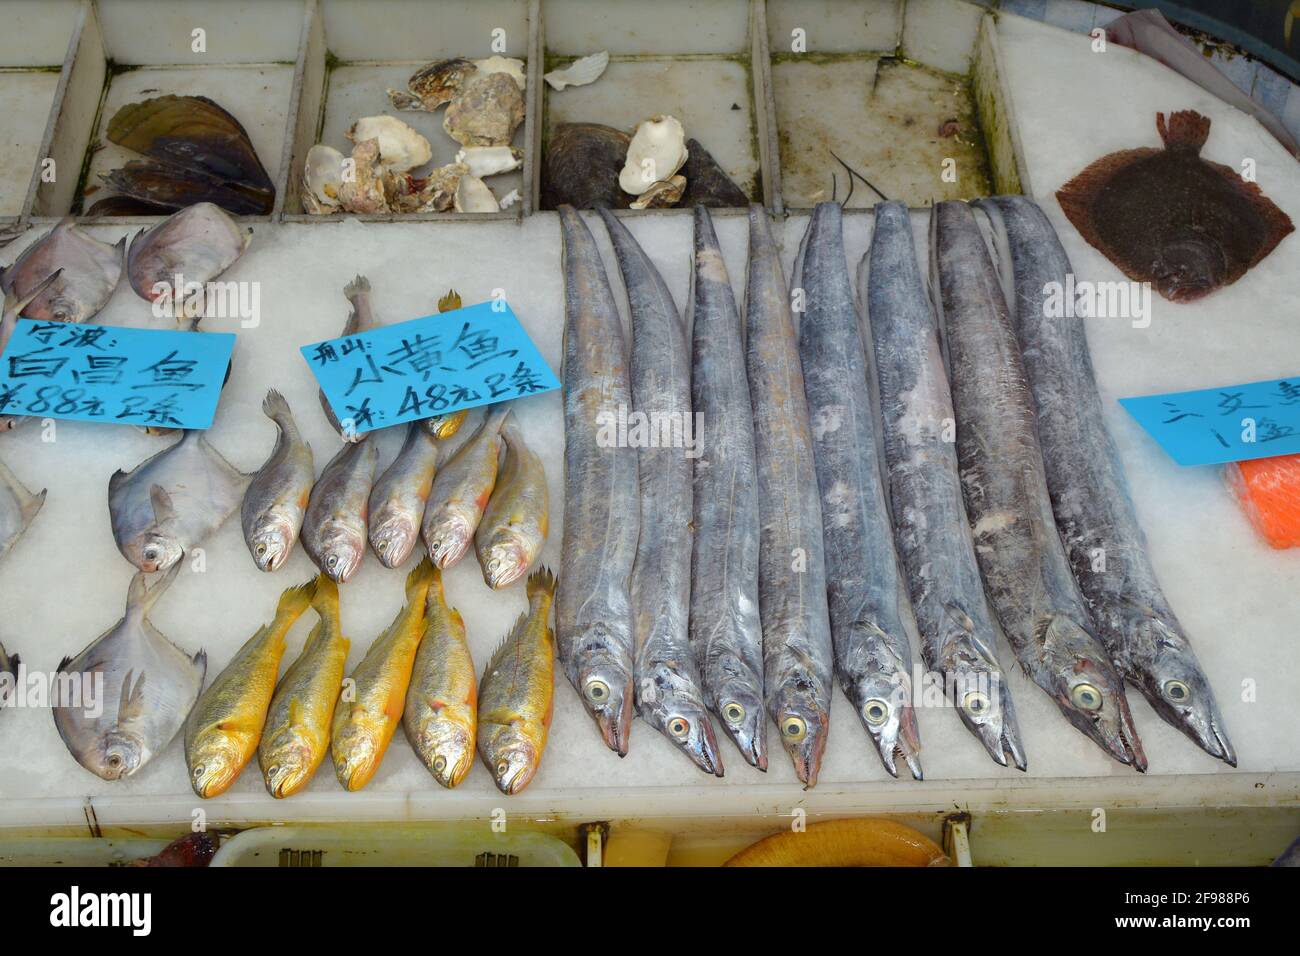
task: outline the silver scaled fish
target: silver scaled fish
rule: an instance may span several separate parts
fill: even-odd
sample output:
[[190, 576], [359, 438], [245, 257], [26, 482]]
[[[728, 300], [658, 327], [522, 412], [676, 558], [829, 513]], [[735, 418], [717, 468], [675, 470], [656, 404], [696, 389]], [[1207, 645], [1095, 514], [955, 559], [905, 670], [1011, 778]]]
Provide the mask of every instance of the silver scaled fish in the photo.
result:
[[245, 541], [259, 570], [273, 572], [283, 565], [298, 539], [315, 476], [313, 455], [309, 445], [303, 439], [287, 402], [278, 391], [270, 390], [263, 403], [263, 412], [275, 423], [278, 433], [275, 445], [268, 459], [253, 477], [244, 495], [241, 511], [241, 523]]
[[406, 437], [395, 459], [375, 483], [370, 495], [369, 508], [369, 538], [371, 546], [386, 568], [398, 568], [405, 562], [419, 541], [421, 525], [437, 467], [439, 448], [435, 438], [418, 421], [408, 424]]
[[312, 490], [303, 523], [302, 540], [305, 552], [323, 572], [338, 583], [347, 583], [362, 564], [366, 548], [369, 498], [377, 462], [377, 451], [374, 441], [362, 439], [359, 443], [346, 443], [326, 466]]
[[[0, 277], [0, 286], [7, 295], [29, 300], [19, 311], [23, 317], [40, 321], [82, 323], [94, 317], [106, 304], [120, 281], [127, 238], [113, 244], [99, 241], [87, 234], [69, 217], [60, 222], [46, 235], [29, 246]], [[42, 284], [56, 272], [58, 278], [41, 289]]]
[[545, 544], [549, 528], [549, 490], [541, 459], [525, 443], [522, 431], [514, 421], [506, 421], [501, 430], [505, 445], [505, 456], [490, 499], [475, 534], [476, 553], [485, 581], [490, 588], [497, 590], [508, 586], [525, 576], [538, 559]]
[[422, 522], [422, 535], [430, 557], [441, 571], [451, 567], [467, 552], [496, 484], [502, 440], [500, 432], [510, 411], [508, 404], [491, 408], [477, 430], [457, 448], [435, 477]]

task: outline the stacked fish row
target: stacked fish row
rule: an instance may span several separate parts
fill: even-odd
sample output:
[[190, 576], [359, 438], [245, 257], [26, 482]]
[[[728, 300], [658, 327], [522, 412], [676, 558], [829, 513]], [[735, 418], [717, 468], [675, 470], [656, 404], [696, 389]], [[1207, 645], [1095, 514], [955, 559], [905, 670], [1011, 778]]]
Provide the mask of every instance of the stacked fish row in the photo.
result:
[[[766, 769], [765, 708], [804, 785], [815, 785], [829, 727], [831, 680], [837, 677], [892, 775], [899, 757], [921, 778], [908, 634], [918, 632], [923, 659], [964, 722], [998, 764], [1026, 767], [1008, 682], [995, 653], [996, 633], [1004, 633], [1025, 673], [1052, 698], [1069, 721], [1117, 760], [1143, 771], [1147, 765], [1124, 694], [1125, 678], [1141, 689], [1158, 712], [1214, 756], [1235, 764], [1212, 693], [1154, 577], [1101, 413], [1081, 325], [1043, 321], [1042, 289], [1070, 271], [1064, 252], [1041, 211], [1022, 197], [1002, 197], [983, 204], [1001, 239], [1005, 277], [996, 269], [971, 206], [943, 202], [933, 210], [931, 243], [933, 304], [917, 264], [908, 211], [897, 202], [877, 205], [873, 243], [860, 268], [858, 291], [868, 316], [867, 346], [847, 268], [838, 205], [820, 204], [803, 239], [793, 286], [805, 302], [799, 326], [762, 207], [752, 207], [744, 326], [708, 214], [696, 208], [692, 329], [683, 322], [661, 277], [617, 217], [601, 209], [627, 289], [633, 331], [629, 364], [619, 315], [593, 237], [575, 210], [560, 209], [565, 245], [566, 516], [556, 631], [562, 664], [609, 747], [627, 753], [633, 708], [708, 772], [722, 775], [710, 710], [750, 764]], [[602, 426], [631, 410], [657, 422], [700, 418], [700, 457], [693, 462], [680, 448], [626, 447], [602, 439]], [[1099, 574], [1091, 569], [1097, 547], [1125, 563], [1122, 574]]]

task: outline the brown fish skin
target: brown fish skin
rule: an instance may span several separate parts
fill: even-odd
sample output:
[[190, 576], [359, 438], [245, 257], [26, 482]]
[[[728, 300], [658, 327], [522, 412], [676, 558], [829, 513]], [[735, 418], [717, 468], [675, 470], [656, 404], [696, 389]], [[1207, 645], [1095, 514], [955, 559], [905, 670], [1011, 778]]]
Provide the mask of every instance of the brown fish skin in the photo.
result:
[[1191, 302], [1235, 281], [1269, 254], [1294, 227], [1289, 217], [1265, 196], [1256, 183], [1246, 182], [1233, 168], [1200, 157], [1212, 121], [1193, 111], [1177, 111], [1168, 117], [1158, 112], [1156, 124], [1165, 147], [1119, 151], [1097, 160], [1056, 193], [1063, 211], [1082, 236], [1133, 281], [1152, 283], [1161, 295], [1172, 302]]

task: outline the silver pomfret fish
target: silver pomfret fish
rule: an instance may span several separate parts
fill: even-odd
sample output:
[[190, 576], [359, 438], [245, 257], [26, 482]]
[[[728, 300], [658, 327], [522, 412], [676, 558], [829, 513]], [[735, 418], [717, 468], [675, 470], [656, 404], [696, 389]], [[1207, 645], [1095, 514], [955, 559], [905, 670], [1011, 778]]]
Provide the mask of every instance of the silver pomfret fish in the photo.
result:
[[995, 654], [996, 629], [987, 604], [963, 502], [956, 455], [950, 432], [955, 419], [934, 317], [919, 267], [908, 209], [903, 203], [888, 202], [875, 205], [873, 241], [860, 270], [858, 288], [865, 289], [879, 400], [896, 548], [904, 569], [927, 668], [942, 677], [964, 724], [981, 742], [996, 763], [1026, 768], [1008, 683]]
[[897, 777], [896, 757], [903, 758], [915, 779], [921, 779], [920, 739], [912, 703], [912, 658], [904, 615], [911, 617], [898, 566], [883, 484], [876, 412], [870, 390], [868, 366], [844, 250], [840, 205], [831, 202], [818, 204], [809, 220], [800, 272], [806, 307], [800, 326], [799, 343], [821, 501], [828, 587], [828, 601], [837, 677], [859, 718], [874, 741], [887, 772]]
[[559, 592], [556, 601], [556, 637], [563, 670], [595, 721], [607, 746], [621, 755], [627, 754], [634, 701], [630, 582], [639, 534], [638, 450], [602, 440], [602, 435], [631, 404], [629, 373], [621, 321], [596, 243], [580, 214], [567, 204], [558, 208], [564, 244], [565, 308], [564, 357], [562, 373], [565, 415], [565, 511]]
[[[1106, 428], [1082, 317], [1046, 318], [1044, 292], [1054, 284], [1063, 289], [1073, 269], [1054, 229], [1040, 208], [1026, 197], [1005, 196], [978, 203], [991, 217], [1001, 241], [1003, 278], [1037, 414], [1038, 434], [1056, 524], [1075, 576], [1103, 642], [1120, 674], [1137, 686], [1157, 713], [1213, 756], [1236, 767], [1236, 757], [1210, 684], [1155, 575], [1115, 445]], [[1096, 554], [1105, 554], [1104, 571], [1094, 566]]]
[[[692, 498], [692, 461], [684, 447], [640, 447], [638, 453], [641, 526], [654, 532], [640, 535], [632, 574], [630, 597], [635, 648], [634, 667], [635, 700], [638, 713], [704, 771], [722, 777], [723, 768], [689, 636]], [[678, 422], [683, 429], [692, 419], [689, 353], [685, 326], [679, 310], [659, 272], [632, 235], [608, 209], [599, 210], [614, 247], [628, 297], [632, 329], [630, 385], [633, 408], [651, 421]]]
[[776, 245], [771, 238], [765, 209], [755, 204], [749, 208], [750, 240], [746, 303], [746, 367], [754, 419], [760, 525], [759, 592], [764, 651], [766, 705], [800, 780], [808, 788], [815, 786], [827, 739], [833, 676], [833, 652], [828, 612], [822, 521], [807, 404], [790, 299]]

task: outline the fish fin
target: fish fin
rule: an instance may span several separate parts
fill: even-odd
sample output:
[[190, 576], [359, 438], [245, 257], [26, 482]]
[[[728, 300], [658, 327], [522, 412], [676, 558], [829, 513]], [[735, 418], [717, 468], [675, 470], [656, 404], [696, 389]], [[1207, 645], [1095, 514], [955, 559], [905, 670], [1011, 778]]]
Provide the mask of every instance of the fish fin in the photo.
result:
[[199, 674], [199, 683], [201, 687], [207, 668], [207, 655], [205, 649], [199, 649], [191, 658], [192, 663], [194, 664]]
[[542, 566], [532, 573], [527, 580], [526, 593], [530, 602], [537, 596], [543, 594], [553, 598], [556, 588], [556, 577], [548, 567]]
[[[210, 443], [203, 436], [201, 432], [195, 432], [198, 436], [198, 443], [203, 452], [216, 461], [226, 472], [234, 482], [246, 484], [251, 482], [253, 475], [243, 473], [232, 464]], [[186, 432], [186, 438], [191, 433]]]
[[43, 489], [38, 494], [34, 494], [24, 486], [4, 462], [0, 460], [0, 483], [8, 487], [20, 504], [24, 527], [29, 523], [44, 502], [47, 490]]
[[434, 581], [437, 570], [430, 559], [426, 555], [408, 575], [405, 584], [405, 593], [408, 604], [413, 604], [418, 600], [421, 605], [425, 603], [428, 591]]
[[[15, 299], [11, 306], [6, 300], [5, 313], [11, 312], [16, 316], [20, 315], [25, 308], [55, 282], [61, 276], [63, 269], [59, 268], [38, 283], [24, 295], [18, 297], [13, 289], [11, 293]], [[8, 301], [9, 296], [5, 296]]]
[[61, 673], [66, 672], [67, 667], [71, 664], [74, 658], [71, 656], [64, 656], [60, 661], [56, 668], [56, 673]]
[[45, 501], [47, 494], [47, 489], [42, 489], [40, 492], [30, 498], [22, 507], [22, 524], [24, 528], [28, 526], [42, 507]]
[[438, 312], [442, 313], [456, 310], [462, 308], [462, 300], [460, 294], [454, 289], [449, 289], [446, 295], [442, 296], [438, 302]]
[[970, 634], [974, 634], [976, 629], [974, 623], [967, 613], [960, 607], [952, 603], [945, 603], [943, 606], [949, 617], [958, 627]]
[[117, 716], [119, 722], [125, 722], [138, 717], [143, 713], [144, 696], [143, 691], [146, 679], [146, 675], [142, 672], [133, 681], [134, 669], [128, 670], [122, 685]]
[[289, 404], [280, 392], [275, 389], [269, 389], [261, 407], [265, 415], [283, 428], [282, 422], [287, 419], [292, 421], [292, 414]]
[[154, 585], [149, 586], [144, 572], [137, 572], [132, 579], [128, 592], [126, 610], [128, 618], [133, 614], [144, 617], [180, 573], [183, 561], [178, 559], [161, 577]]
[[149, 490], [150, 499], [155, 518], [155, 522], [159, 525], [163, 525], [177, 517], [172, 499], [168, 493], [161, 485], [153, 484]]
[[281, 596], [277, 606], [276, 615], [277, 619], [287, 619], [291, 622], [295, 620], [305, 612], [314, 600], [318, 584], [318, 579], [314, 578], [308, 581], [284, 591]]
[[1166, 149], [1188, 149], [1198, 154], [1207, 140], [1211, 125], [1211, 119], [1190, 109], [1170, 113], [1167, 123], [1165, 113], [1157, 113], [1156, 121], [1157, 129]]
[[337, 620], [339, 615], [339, 595], [337, 583], [322, 572], [315, 580], [315, 587], [312, 598], [311, 606], [322, 619], [328, 619]]
[[500, 432], [511, 412], [510, 402], [503, 402], [489, 407], [484, 423], [489, 434]]
[[514, 644], [513, 638], [526, 624], [530, 615], [530, 611], [523, 611], [519, 616], [511, 629], [494, 650], [484, 670], [483, 677], [479, 684], [485, 682], [490, 672], [495, 669], [506, 656], [510, 649]]

